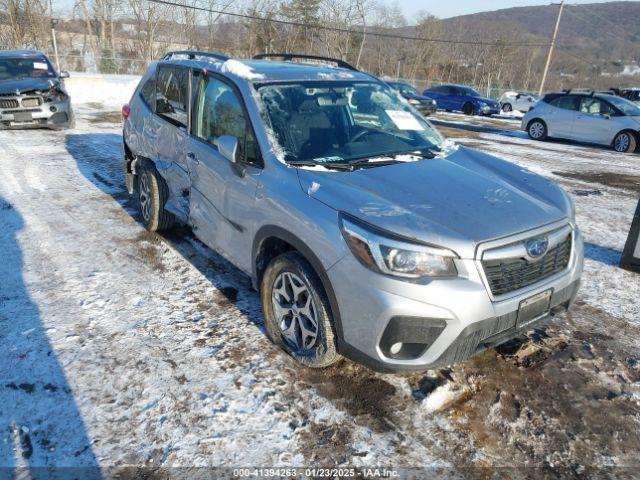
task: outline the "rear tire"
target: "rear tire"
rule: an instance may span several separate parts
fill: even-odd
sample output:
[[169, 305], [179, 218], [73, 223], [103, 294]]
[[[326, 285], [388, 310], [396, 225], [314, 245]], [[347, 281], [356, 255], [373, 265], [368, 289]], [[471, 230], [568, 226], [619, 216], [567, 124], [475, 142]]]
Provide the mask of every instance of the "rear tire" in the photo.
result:
[[473, 105], [470, 103], [465, 103], [462, 110], [465, 115], [473, 115], [474, 111]]
[[534, 119], [528, 124], [527, 128], [527, 132], [529, 137], [534, 140], [545, 140], [548, 134], [547, 129], [545, 122], [539, 119]]
[[260, 291], [265, 327], [271, 340], [301, 364], [313, 368], [324, 368], [343, 358], [337, 352], [333, 322], [329, 302], [319, 277], [306, 259], [297, 252], [290, 251], [278, 256], [269, 263], [261, 280]]
[[169, 229], [174, 223], [174, 216], [167, 212], [164, 208], [169, 196], [168, 187], [164, 179], [150, 162], [145, 162], [142, 167], [138, 175], [137, 187], [138, 205], [144, 226], [148, 231], [155, 232], [159, 232]]
[[505, 103], [502, 107], [502, 111], [506, 113], [511, 112], [513, 109], [511, 104], [507, 103]]
[[635, 151], [637, 147], [637, 140], [634, 134], [628, 131], [624, 131], [617, 134], [612, 143], [612, 147], [616, 152], [623, 153], [631, 153]]

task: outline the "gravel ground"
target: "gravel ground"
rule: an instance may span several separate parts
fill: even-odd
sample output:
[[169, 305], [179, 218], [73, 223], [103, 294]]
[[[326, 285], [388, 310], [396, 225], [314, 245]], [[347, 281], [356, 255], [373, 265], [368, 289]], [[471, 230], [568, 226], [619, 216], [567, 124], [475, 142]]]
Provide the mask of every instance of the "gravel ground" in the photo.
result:
[[556, 142], [535, 143], [525, 138], [514, 119], [471, 119], [457, 114], [436, 114], [440, 130], [460, 143], [491, 152], [558, 181], [575, 197], [578, 220], [587, 242], [583, 287], [574, 310], [525, 336], [451, 368], [401, 375], [377, 374], [348, 361], [324, 371], [303, 370], [266, 340], [258, 298], [248, 278], [182, 228], [163, 236], [146, 233], [122, 184], [119, 119], [104, 105], [94, 102], [77, 105], [77, 129], [68, 132], [0, 131], [0, 367], [0, 467], [9, 468], [92, 467], [79, 477], [107, 475], [112, 467], [146, 467], [145, 475], [160, 474], [166, 469], [223, 466], [332, 466], [414, 468], [414, 476], [485, 477], [488, 469], [508, 477], [546, 476], [631, 475], [640, 467], [640, 276], [617, 268], [640, 190], [639, 155], [619, 155], [598, 147]]

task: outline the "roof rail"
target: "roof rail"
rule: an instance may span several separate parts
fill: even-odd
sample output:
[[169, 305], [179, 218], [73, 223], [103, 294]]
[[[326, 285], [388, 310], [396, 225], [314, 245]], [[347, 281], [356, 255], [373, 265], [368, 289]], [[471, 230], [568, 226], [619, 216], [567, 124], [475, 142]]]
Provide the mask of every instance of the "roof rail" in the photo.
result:
[[290, 61], [296, 59], [316, 60], [326, 62], [335, 63], [338, 67], [354, 71], [359, 71], [358, 69], [346, 61], [329, 57], [313, 55], [300, 54], [278, 53], [264, 53], [253, 56], [253, 59], [257, 60], [273, 58], [278, 58], [286, 61]]
[[171, 51], [166, 53], [162, 59], [165, 60], [169, 60], [176, 56], [183, 55], [190, 59], [194, 59], [198, 57], [212, 58], [217, 60], [224, 61], [229, 60], [228, 56], [221, 54], [204, 51], [186, 50], [181, 50], [179, 51]]

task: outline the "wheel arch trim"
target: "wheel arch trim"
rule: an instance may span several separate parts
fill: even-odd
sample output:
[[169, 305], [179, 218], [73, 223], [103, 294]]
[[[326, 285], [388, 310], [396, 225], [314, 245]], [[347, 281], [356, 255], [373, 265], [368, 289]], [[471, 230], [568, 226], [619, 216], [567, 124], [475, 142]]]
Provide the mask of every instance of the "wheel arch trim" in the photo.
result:
[[319, 278], [327, 296], [332, 312], [331, 312], [336, 329], [338, 345], [338, 348], [343, 341], [343, 333], [341, 317], [337, 299], [326, 270], [322, 262], [307, 244], [297, 236], [284, 228], [274, 225], [265, 225], [258, 230], [254, 238], [252, 249], [252, 282], [258, 290], [261, 279], [261, 273], [258, 268], [258, 256], [264, 243], [267, 239], [274, 238], [286, 242], [301, 254], [312, 266]]

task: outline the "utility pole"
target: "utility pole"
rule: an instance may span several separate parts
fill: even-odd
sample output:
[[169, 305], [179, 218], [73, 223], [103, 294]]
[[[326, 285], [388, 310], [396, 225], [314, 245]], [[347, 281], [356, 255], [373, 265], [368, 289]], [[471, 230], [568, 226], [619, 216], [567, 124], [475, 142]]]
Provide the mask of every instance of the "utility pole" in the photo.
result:
[[557, 18], [550, 46], [542, 79], [540, 84], [539, 95], [543, 94], [547, 76], [551, 61], [553, 52], [555, 45], [560, 23], [564, 5], [564, 0], [562, 0], [559, 5], [559, 9]]
[[51, 18], [50, 22], [51, 24], [52, 40], [57, 70], [59, 74], [60, 72], [60, 65], [58, 52], [56, 35], [56, 31], [55, 29], [58, 22], [58, 19]]

